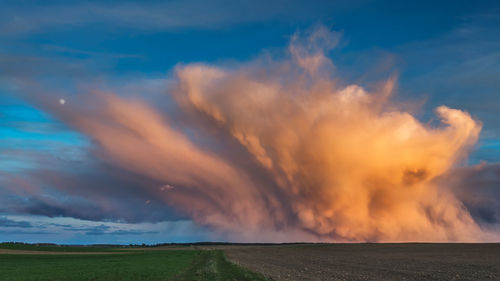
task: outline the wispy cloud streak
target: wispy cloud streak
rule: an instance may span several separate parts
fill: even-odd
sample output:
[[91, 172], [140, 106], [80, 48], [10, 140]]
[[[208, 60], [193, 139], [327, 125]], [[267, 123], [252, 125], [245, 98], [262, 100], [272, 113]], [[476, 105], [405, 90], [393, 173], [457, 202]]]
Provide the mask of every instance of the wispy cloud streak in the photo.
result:
[[241, 1], [203, 1], [195, 0], [181, 1], [175, 0], [173, 1], [146, 1], [142, 2], [124, 1], [86, 1], [78, 3], [54, 2], [41, 4], [34, 1], [28, 5], [26, 3], [6, 2], [0, 12], [0, 35], [16, 35], [33, 32], [41, 32], [51, 29], [64, 29], [99, 24], [105, 24], [113, 28], [117, 27], [156, 31], [161, 30], [170, 30], [182, 28], [192, 28], [211, 29], [225, 27], [230, 25], [269, 20], [276, 16], [288, 19], [300, 19], [313, 17], [319, 14], [326, 14], [325, 9], [335, 7], [337, 11], [351, 7], [347, 1], [336, 1], [330, 4], [320, 3], [309, 3], [305, 6], [303, 1], [277, 1], [260, 3]]

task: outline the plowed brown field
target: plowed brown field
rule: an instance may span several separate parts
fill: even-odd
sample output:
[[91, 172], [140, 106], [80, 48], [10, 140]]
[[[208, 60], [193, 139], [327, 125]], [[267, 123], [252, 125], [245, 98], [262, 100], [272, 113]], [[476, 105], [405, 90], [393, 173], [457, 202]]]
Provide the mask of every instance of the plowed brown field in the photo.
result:
[[262, 273], [276, 281], [285, 280], [409, 280], [500, 280], [500, 244], [410, 244], [326, 244], [304, 245], [254, 246], [227, 246], [224, 250], [229, 260], [255, 271]]

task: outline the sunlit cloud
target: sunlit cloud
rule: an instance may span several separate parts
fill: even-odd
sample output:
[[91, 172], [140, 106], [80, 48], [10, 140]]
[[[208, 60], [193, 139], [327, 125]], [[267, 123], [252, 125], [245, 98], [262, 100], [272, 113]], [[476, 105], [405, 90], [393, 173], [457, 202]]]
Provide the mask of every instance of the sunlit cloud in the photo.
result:
[[338, 37], [321, 27], [307, 33], [294, 35], [287, 49], [287, 58], [282, 60], [261, 59], [226, 68], [207, 64], [177, 65], [166, 98], [176, 101], [178, 112], [168, 114], [143, 100], [126, 98], [114, 93], [96, 91], [79, 102], [68, 103], [63, 106], [48, 106], [57, 116], [95, 141], [97, 148], [95, 155], [108, 164], [160, 183], [159, 185], [139, 187], [198, 222], [236, 241], [481, 241], [493, 239], [493, 234], [481, 228], [447, 181], [439, 181], [465, 159], [478, 138], [482, 124], [466, 112], [443, 105], [434, 110], [440, 124], [423, 123], [391, 101], [397, 79], [392, 77], [369, 89], [361, 85], [342, 82], [333, 73], [334, 65], [325, 52], [334, 46]]

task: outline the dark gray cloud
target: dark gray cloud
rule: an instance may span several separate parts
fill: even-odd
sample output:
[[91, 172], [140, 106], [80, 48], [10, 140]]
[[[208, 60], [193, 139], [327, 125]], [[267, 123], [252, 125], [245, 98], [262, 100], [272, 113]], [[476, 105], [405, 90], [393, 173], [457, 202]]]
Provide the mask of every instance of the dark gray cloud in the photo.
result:
[[89, 231], [84, 233], [87, 235], [136, 235], [155, 234], [159, 234], [159, 232], [155, 231], [151, 231], [131, 230], [120, 230], [110, 231], [96, 230], [94, 231]]
[[83, 227], [77, 228], [73, 227], [71, 228], [67, 228], [64, 230], [69, 231], [84, 232], [86, 236], [87, 235], [101, 235], [109, 233], [109, 231], [111, 227], [103, 224], [102, 224], [98, 226], [88, 227]]
[[25, 228], [29, 228], [33, 227], [31, 223], [26, 221], [17, 221], [11, 220], [5, 217], [0, 217], [0, 227], [14, 227]]
[[453, 170], [452, 172], [440, 179], [442, 185], [452, 189], [457, 197], [469, 211], [477, 222], [486, 227], [500, 224], [500, 163], [488, 164], [484, 163], [475, 166], [461, 167]]
[[6, 231], [0, 230], [0, 234], [5, 235], [51, 235], [56, 234], [56, 233], [40, 231], [24, 231], [20, 230]]
[[50, 161], [52, 165], [46, 169], [40, 167], [24, 170], [21, 174], [5, 173], [0, 173], [0, 211], [7, 213], [39, 215], [50, 217], [70, 217], [93, 221], [117, 221], [134, 223], [141, 222], [158, 222], [168, 220], [176, 220], [186, 218], [157, 199], [159, 194], [166, 191], [161, 189], [164, 183], [154, 181], [99, 163], [91, 163], [82, 164], [57, 159]]
[[117, 229], [108, 225], [102, 224], [101, 225], [93, 226], [75, 227], [75, 226], [64, 228], [64, 231], [73, 232], [82, 232], [86, 235], [135, 235], [154, 234], [158, 234], [161, 232], [148, 230], [128, 229]]

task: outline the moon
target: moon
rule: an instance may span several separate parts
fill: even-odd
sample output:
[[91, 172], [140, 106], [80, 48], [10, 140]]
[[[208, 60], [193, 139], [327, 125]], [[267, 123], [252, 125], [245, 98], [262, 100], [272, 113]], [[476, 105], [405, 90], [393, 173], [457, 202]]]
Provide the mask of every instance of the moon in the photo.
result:
[[59, 99], [59, 103], [62, 105], [64, 105], [66, 101], [64, 100], [66, 99], [61, 99], [63, 98]]

